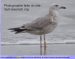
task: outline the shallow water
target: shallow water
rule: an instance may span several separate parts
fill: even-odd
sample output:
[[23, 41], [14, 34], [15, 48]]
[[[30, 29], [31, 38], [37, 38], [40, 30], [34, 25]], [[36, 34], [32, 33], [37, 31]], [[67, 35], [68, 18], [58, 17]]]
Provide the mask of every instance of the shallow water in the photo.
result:
[[[39, 51], [40, 48], [39, 47], [41, 46], [37, 45], [3, 45], [1, 49], [2, 49], [2, 55], [6, 55], [13, 56], [18, 55], [18, 56], [31, 55], [40, 55], [40, 49]], [[75, 44], [51, 44], [47, 45], [47, 54], [45, 55], [75, 55]]]

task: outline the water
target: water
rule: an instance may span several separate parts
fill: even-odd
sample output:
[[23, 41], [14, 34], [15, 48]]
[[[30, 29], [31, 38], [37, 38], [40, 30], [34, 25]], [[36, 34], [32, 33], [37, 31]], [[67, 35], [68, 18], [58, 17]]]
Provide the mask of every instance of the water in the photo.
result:
[[[37, 45], [3, 45], [1, 49], [2, 49], [2, 55], [11, 56], [18, 56], [31, 55], [40, 55], [40, 48], [39, 47], [41, 46]], [[75, 55], [75, 44], [50, 44], [48, 45], [47, 46], [47, 55]]]

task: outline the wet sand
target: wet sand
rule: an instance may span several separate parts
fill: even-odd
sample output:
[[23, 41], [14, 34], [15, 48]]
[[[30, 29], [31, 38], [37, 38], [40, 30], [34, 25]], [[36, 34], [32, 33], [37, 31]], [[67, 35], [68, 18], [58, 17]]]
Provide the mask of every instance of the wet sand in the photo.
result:
[[[16, 55], [20, 56], [19, 55], [21, 56], [22, 54], [22, 56], [27, 55], [40, 55], [40, 48], [39, 47], [41, 46], [37, 45], [2, 45], [2, 49], [1, 47], [2, 51], [1, 49], [3, 57], [5, 55], [10, 55], [8, 56], [12, 55], [12, 56]], [[47, 47], [47, 54], [45, 55], [75, 55], [75, 44], [48, 44]]]

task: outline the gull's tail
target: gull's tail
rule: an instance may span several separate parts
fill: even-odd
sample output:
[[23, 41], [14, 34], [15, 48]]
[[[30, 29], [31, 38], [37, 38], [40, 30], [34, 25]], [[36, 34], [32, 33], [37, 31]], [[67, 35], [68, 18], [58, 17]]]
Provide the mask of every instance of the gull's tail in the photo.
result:
[[18, 27], [16, 28], [11, 28], [7, 30], [13, 30], [11, 31], [16, 33], [14, 34], [17, 34], [22, 32], [26, 29]]

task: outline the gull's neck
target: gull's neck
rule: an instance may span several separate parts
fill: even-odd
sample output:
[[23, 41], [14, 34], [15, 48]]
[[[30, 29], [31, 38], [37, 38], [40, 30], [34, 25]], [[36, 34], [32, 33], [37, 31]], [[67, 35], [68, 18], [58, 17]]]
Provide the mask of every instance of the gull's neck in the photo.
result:
[[49, 14], [50, 16], [54, 16], [57, 17], [58, 15], [58, 11], [57, 10], [49, 9]]
[[51, 22], [57, 22], [58, 15], [58, 11], [56, 10], [50, 9], [49, 12], [48, 16]]

